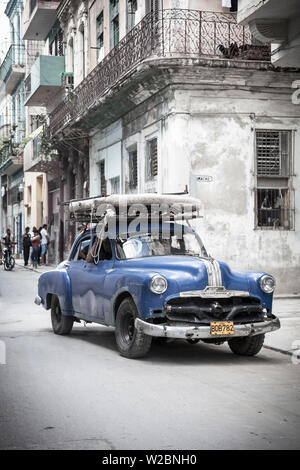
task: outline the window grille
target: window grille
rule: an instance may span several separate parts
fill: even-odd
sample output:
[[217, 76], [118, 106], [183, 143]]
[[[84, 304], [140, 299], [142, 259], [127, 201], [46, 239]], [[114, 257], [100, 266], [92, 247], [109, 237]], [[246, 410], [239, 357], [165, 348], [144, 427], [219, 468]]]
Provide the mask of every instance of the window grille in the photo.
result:
[[157, 143], [157, 138], [148, 141], [147, 146], [148, 146], [147, 159], [146, 169], [147, 169], [146, 179], [149, 180], [147, 181], [152, 180], [156, 177], [157, 177], [158, 171], [158, 157], [157, 150], [158, 152]]
[[292, 186], [292, 131], [280, 130], [256, 130], [256, 178], [255, 201], [255, 212], [256, 228], [265, 229], [272, 229], [291, 230], [294, 226], [294, 206]]
[[257, 176], [289, 176], [290, 131], [257, 131], [256, 134], [257, 169]]
[[100, 163], [100, 184], [101, 196], [106, 196], [107, 194], [107, 185], [105, 177], [105, 160], [101, 160]]
[[137, 189], [138, 183], [138, 175], [137, 156], [137, 151], [136, 149], [134, 150], [129, 152], [129, 187], [132, 191], [132, 189]]

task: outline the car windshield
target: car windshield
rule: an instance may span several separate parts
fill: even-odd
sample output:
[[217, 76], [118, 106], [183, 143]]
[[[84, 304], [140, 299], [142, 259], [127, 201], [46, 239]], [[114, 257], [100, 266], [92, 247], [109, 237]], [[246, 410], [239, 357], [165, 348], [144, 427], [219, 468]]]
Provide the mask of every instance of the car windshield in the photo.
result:
[[185, 232], [182, 236], [172, 235], [168, 238], [164, 238], [160, 235], [155, 235], [148, 233], [138, 234], [126, 239], [122, 239], [122, 236], [118, 237], [116, 246], [117, 250], [117, 255], [119, 259], [127, 259], [147, 257], [153, 256], [184, 255], [202, 257], [207, 257], [207, 254], [203, 244], [199, 237], [193, 232]]

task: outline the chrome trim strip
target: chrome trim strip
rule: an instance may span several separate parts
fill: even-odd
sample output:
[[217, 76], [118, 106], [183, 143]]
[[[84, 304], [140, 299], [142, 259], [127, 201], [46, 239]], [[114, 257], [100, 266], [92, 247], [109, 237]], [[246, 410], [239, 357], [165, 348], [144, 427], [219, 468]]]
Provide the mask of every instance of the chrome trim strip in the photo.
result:
[[221, 286], [208, 286], [203, 290], [199, 290], [180, 292], [179, 295], [181, 297], [190, 297], [213, 298], [226, 298], [238, 296], [241, 297], [249, 297], [250, 293], [247, 291], [230, 290], [226, 290], [225, 287]]
[[222, 277], [219, 262], [211, 258], [207, 259], [209, 260], [203, 260], [206, 267], [208, 279], [208, 286], [222, 286]]
[[224, 338], [230, 339], [235, 337], [256, 336], [254, 335], [264, 334], [268, 332], [274, 331], [280, 328], [280, 322], [278, 318], [269, 321], [252, 323], [239, 325], [234, 325], [234, 335], [220, 335], [212, 336], [210, 333], [210, 326], [177, 326], [157, 325], [146, 322], [136, 317], [135, 324], [136, 329], [149, 336], [162, 337], [166, 337], [182, 339], [196, 339], [215, 338], [216, 340]]

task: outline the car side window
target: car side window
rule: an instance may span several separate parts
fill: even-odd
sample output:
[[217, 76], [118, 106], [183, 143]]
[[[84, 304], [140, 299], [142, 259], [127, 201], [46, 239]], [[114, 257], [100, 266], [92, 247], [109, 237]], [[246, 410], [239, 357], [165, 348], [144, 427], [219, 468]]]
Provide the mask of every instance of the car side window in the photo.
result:
[[93, 260], [98, 258], [99, 261], [104, 260], [108, 260], [112, 259], [112, 252], [110, 239], [106, 238], [102, 241], [99, 253], [97, 256], [97, 252], [99, 249], [99, 238], [98, 240], [96, 236], [93, 238], [93, 242], [92, 247], [88, 255], [86, 260], [91, 263], [95, 261]]
[[87, 256], [89, 249], [91, 237], [90, 236], [81, 240], [77, 247], [75, 254], [73, 258], [74, 261], [79, 260], [85, 260]]

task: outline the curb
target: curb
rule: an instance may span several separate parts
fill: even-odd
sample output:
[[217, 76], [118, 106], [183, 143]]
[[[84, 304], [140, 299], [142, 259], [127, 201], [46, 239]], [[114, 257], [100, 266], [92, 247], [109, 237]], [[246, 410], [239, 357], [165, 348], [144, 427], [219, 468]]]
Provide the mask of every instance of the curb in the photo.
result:
[[[16, 262], [15, 265], [16, 266], [32, 271], [37, 272], [35, 273], [43, 274], [41, 273], [46, 272], [48, 271], [43, 271], [38, 269], [32, 268], [34, 267], [26, 266], [22, 265]], [[56, 266], [48, 265], [47, 266], [47, 267], [52, 268], [54, 269], [55, 267]], [[41, 265], [40, 269], [42, 267]]]
[[293, 354], [294, 353], [289, 350], [285, 350], [271, 346], [265, 345], [263, 345], [263, 347], [269, 350], [270, 350], [286, 355], [292, 356]]
[[300, 299], [300, 294], [278, 294], [273, 297], [274, 300], [287, 299]]

